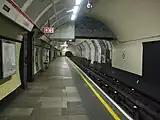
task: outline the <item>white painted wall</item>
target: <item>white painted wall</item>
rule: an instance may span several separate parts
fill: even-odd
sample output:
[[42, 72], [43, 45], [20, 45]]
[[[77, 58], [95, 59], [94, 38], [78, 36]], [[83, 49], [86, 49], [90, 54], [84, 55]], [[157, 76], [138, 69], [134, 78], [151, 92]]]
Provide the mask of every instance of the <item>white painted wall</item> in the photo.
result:
[[[160, 40], [160, 37], [154, 37], [156, 38], [142, 39], [144, 40], [133, 41], [121, 43], [120, 42], [118, 43], [115, 41], [112, 42], [113, 46], [112, 55], [112, 65], [113, 67], [121, 69], [135, 74], [142, 75], [142, 69], [143, 65], [142, 67], [143, 59], [143, 47], [142, 43], [145, 42], [156, 41]], [[122, 55], [125, 50], [125, 52], [126, 56], [124, 60], [122, 57]]]
[[97, 1], [92, 10], [89, 14], [95, 18], [100, 20], [106, 24], [113, 32], [120, 41], [125, 41], [134, 40], [147, 37], [152, 36], [160, 35], [160, 14], [159, 16], [160, 10], [160, 0], [101, 0]]
[[112, 53], [112, 66], [116, 68], [120, 68], [120, 69], [134, 73], [140, 75], [142, 75], [142, 51], [143, 53], [142, 43], [140, 42], [134, 42], [130, 43], [132, 42], [124, 43], [116, 43], [115, 41]]
[[[160, 10], [160, 0], [108, 0], [100, 0], [98, 1], [97, 1], [92, 10], [89, 14], [91, 16], [103, 22], [111, 29], [118, 39], [119, 42], [112, 41], [111, 44], [113, 45], [112, 52], [112, 66], [116, 68], [140, 75], [142, 75], [142, 71], [143, 51], [142, 42], [160, 40], [159, 35], [160, 37], [160, 14], [159, 16]], [[126, 56], [124, 60], [122, 56], [124, 53]]]

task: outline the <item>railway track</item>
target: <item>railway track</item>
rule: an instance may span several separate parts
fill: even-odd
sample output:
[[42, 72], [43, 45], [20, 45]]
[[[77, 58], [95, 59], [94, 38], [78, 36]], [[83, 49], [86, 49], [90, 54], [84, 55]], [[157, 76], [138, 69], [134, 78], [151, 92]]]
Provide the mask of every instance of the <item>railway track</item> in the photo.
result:
[[160, 120], [160, 105], [158, 102], [151, 99], [147, 96], [140, 92], [136, 90], [132, 87], [128, 86], [120, 81], [106, 74], [102, 73], [97, 69], [94, 66], [90, 67], [89, 66], [87, 60], [85, 63], [84, 61], [82, 62], [80, 58], [75, 57], [69, 58], [88, 75], [98, 86], [102, 88], [105, 93], [107, 94], [118, 104], [135, 120]]

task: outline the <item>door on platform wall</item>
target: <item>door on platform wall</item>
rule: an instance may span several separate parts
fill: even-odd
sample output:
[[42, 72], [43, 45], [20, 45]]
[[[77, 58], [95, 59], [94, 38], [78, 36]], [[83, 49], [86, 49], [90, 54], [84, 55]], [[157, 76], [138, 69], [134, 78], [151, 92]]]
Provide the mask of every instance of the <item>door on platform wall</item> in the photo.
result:
[[20, 63], [19, 61], [20, 65], [20, 76], [22, 84], [22, 86], [25, 90], [27, 87], [27, 67], [28, 69], [27, 64], [28, 63], [27, 59], [28, 61], [27, 56], [27, 39], [28, 41], [27, 35], [24, 35], [23, 38], [23, 42], [21, 46], [20, 57]]
[[50, 49], [49, 52], [49, 62], [53, 61], [52, 60], [52, 49]]
[[106, 63], [109, 65], [111, 65], [110, 52], [110, 50], [108, 49], [106, 49]]
[[149, 42], [143, 43], [143, 79], [147, 82], [154, 84], [156, 84], [156, 86], [158, 82], [160, 85], [160, 43], [159, 41], [155, 41], [153, 42]]
[[38, 47], [34, 49], [36, 49], [36, 52], [35, 60], [36, 64], [36, 71], [38, 72], [40, 68], [39, 67], [39, 55], [38, 57], [39, 51], [39, 47]]

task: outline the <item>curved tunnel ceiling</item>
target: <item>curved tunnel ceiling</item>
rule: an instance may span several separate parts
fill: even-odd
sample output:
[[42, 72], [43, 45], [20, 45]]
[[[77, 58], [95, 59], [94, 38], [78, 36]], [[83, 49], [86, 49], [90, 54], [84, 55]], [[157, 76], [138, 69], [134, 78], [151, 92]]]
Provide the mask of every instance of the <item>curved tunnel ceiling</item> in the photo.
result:
[[[87, 15], [97, 19], [103, 22], [114, 34], [117, 38], [118, 40], [123, 41], [137, 40], [139, 39], [157, 36], [160, 35], [160, 23], [159, 25], [160, 17], [159, 15], [160, 11], [160, 1], [158, 0], [117, 0], [92, 0], [93, 2], [93, 8], [90, 10], [88, 10]], [[72, 9], [74, 5], [75, 1], [76, 0], [12, 0], [36, 23], [36, 25], [42, 29], [44, 27], [48, 25], [48, 19], [50, 25], [56, 28], [70, 20], [70, 18], [71, 14], [66, 12], [68, 10]]]
[[71, 14], [72, 13], [67, 13], [67, 11], [73, 8], [75, 1], [73, 0], [12, 0], [32, 19], [32, 20], [39, 28], [43, 29], [43, 27], [48, 26], [53, 26], [55, 28], [59, 27], [60, 25], [65, 23], [66, 22], [70, 20]]
[[77, 38], [81, 38], [96, 39], [103, 39], [112, 40], [116, 40], [116, 37], [108, 27], [104, 24], [102, 22], [90, 17], [86, 16], [82, 16], [78, 17], [78, 18], [75, 23], [75, 37]]
[[160, 17], [159, 15], [160, 11], [160, 1], [158, 0], [94, 0], [93, 2], [93, 6], [92, 10], [88, 10], [88, 12], [86, 14], [101, 21], [107, 25], [113, 32], [117, 38], [118, 40], [123, 41], [137, 40], [160, 35], [160, 23], [159, 25]]

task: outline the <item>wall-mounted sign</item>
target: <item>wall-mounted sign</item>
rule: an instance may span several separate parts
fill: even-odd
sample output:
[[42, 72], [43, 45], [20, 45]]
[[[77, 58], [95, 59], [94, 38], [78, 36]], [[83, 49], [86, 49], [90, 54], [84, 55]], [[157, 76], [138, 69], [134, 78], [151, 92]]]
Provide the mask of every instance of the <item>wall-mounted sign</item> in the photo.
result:
[[0, 52], [1, 58], [1, 65], [0, 65], [1, 67], [0, 72], [1, 70], [0, 74], [1, 78], [6, 78], [10, 76], [11, 76], [16, 73], [16, 44], [13, 42], [12, 42], [5, 40], [1, 40], [1, 54]]
[[52, 27], [45, 27], [43, 32], [46, 33], [54, 33], [54, 28]]
[[11, 11], [10, 10], [10, 8], [6, 5], [4, 3], [3, 10], [5, 10], [7, 12]]

